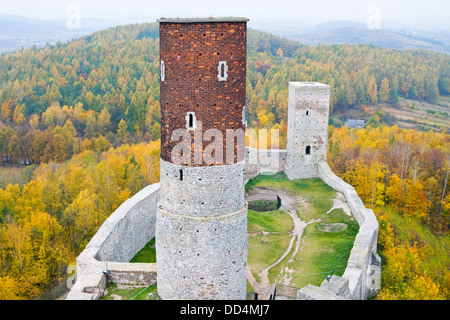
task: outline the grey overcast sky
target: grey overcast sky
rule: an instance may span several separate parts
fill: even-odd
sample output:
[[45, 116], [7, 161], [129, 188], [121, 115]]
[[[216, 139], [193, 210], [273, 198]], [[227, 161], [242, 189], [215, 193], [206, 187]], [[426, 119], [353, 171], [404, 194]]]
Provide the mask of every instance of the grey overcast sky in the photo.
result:
[[369, 8], [375, 5], [382, 21], [432, 23], [437, 24], [450, 20], [450, 1], [446, 0], [350, 0], [344, 1], [330, 0], [219, 0], [94, 0], [0, 0], [0, 14], [12, 14], [42, 19], [68, 18], [71, 6], [76, 6], [79, 10], [81, 18], [90, 18], [121, 19], [130, 17], [151, 22], [160, 17], [236, 16], [244, 16], [255, 22], [261, 22], [278, 23], [290, 21], [295, 21], [307, 23], [319, 23], [334, 20], [350, 20], [362, 22], [366, 22], [371, 13]]

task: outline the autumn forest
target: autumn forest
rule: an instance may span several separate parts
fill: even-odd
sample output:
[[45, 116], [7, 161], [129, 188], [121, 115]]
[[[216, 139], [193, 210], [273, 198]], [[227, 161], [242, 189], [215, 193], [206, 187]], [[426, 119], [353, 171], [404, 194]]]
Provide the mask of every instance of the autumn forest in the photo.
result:
[[[40, 48], [35, 47], [0, 55], [0, 237], [0, 299], [39, 299], [67, 278], [67, 270], [106, 218], [124, 201], [146, 186], [159, 181], [160, 126], [158, 29], [156, 24], [136, 24], [107, 29], [79, 39]], [[380, 223], [378, 250], [382, 260], [382, 289], [376, 299], [450, 299], [450, 185], [450, 137], [445, 129], [423, 131], [401, 128], [375, 112], [365, 129], [352, 129], [330, 120], [328, 161], [335, 173], [354, 187], [368, 208], [373, 208]], [[401, 97], [434, 103], [450, 95], [450, 55], [422, 50], [392, 50], [366, 45], [328, 45], [308, 46], [250, 29], [248, 33], [248, 52], [246, 117], [250, 128], [280, 129], [280, 147], [285, 148], [289, 81], [316, 81], [331, 85], [331, 108], [334, 113], [384, 103], [395, 107]]]

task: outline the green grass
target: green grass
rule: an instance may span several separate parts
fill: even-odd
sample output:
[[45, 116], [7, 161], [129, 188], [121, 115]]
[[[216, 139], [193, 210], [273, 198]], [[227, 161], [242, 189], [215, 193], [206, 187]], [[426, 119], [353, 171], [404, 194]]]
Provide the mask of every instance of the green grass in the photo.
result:
[[130, 262], [135, 263], [156, 263], [156, 257], [155, 242], [155, 238], [152, 238], [130, 261]]
[[[294, 256], [294, 261], [290, 262], [294, 248], [279, 264], [269, 270], [269, 279], [272, 283], [281, 281], [286, 267], [292, 270], [291, 286], [302, 287], [308, 284], [320, 285], [328, 273], [342, 275], [346, 267], [349, 255], [353, 245], [354, 239], [359, 229], [358, 223], [341, 209], [335, 209], [328, 213], [332, 206], [336, 191], [319, 179], [308, 179], [289, 181], [284, 174], [280, 173], [275, 175], [261, 175], [249, 181], [246, 187], [247, 193], [255, 187], [286, 191], [293, 196], [300, 196], [307, 199], [307, 202], [297, 203], [297, 214], [303, 221], [308, 222], [319, 220], [308, 225], [305, 229], [303, 234], [299, 252]], [[248, 263], [250, 267], [257, 266], [261, 270], [276, 261], [287, 249], [291, 236], [286, 232], [277, 237], [273, 247], [258, 243], [256, 239], [260, 241], [261, 237], [255, 239], [249, 238], [249, 259]], [[285, 225], [285, 230], [292, 228], [292, 219], [281, 210], [273, 211], [280, 217], [256, 215], [249, 210], [248, 230], [259, 230], [263, 225], [266, 230], [281, 230]], [[348, 226], [344, 231], [336, 232], [326, 232], [319, 230], [318, 224], [344, 223]]]
[[261, 243], [261, 236], [253, 236], [249, 237], [248, 242], [248, 265], [251, 266], [252, 271], [256, 271], [258, 273], [263, 269], [267, 267], [278, 260], [288, 247], [290, 242], [291, 236], [286, 233], [282, 233], [278, 234], [270, 234], [268, 243]]
[[[320, 285], [328, 273], [341, 276], [345, 270], [350, 253], [353, 246], [354, 240], [359, 230], [359, 226], [353, 218], [348, 216], [341, 210], [336, 209], [320, 219], [322, 221], [313, 223], [307, 226], [304, 231], [303, 238], [304, 243], [301, 252], [301, 261], [298, 272], [303, 275], [296, 277], [294, 286], [302, 287], [308, 284]], [[322, 223], [336, 223], [334, 222], [347, 223], [347, 229], [340, 232], [325, 232], [320, 230], [318, 226]]]
[[288, 214], [281, 210], [278, 210], [266, 212], [259, 212], [248, 210], [248, 233], [254, 233], [263, 231], [271, 233], [268, 237], [264, 236], [264, 239], [268, 238], [268, 243], [262, 243], [262, 235], [260, 234], [253, 235], [248, 238], [248, 264], [252, 266], [252, 270], [258, 273], [264, 268], [278, 260], [278, 259], [288, 247], [291, 237], [288, 233], [293, 229], [293, 223], [291, 218]]
[[300, 212], [299, 217], [306, 222], [313, 220], [313, 217], [320, 213], [328, 211], [331, 208], [336, 191], [327, 185], [319, 178], [296, 180], [289, 181], [284, 173], [278, 173], [274, 175], [260, 175], [249, 181], [246, 186], [246, 192], [249, 192], [254, 187], [276, 190], [283, 190], [295, 196], [298, 195], [308, 199], [308, 210]]
[[270, 211], [266, 212], [259, 212], [251, 210], [248, 210], [248, 216], [247, 214], [248, 224], [248, 232], [251, 233], [264, 231], [269, 232], [281, 232], [286, 233], [293, 229], [293, 223], [291, 217], [285, 212], [281, 210]]
[[116, 283], [108, 283], [106, 288], [107, 294], [102, 297], [101, 296], [101, 300], [114, 300], [113, 294], [121, 297], [121, 300], [159, 300], [159, 297], [157, 293], [157, 289], [156, 285], [151, 285], [147, 287], [138, 286], [130, 285], [126, 287], [128, 288], [123, 288], [119, 289]]

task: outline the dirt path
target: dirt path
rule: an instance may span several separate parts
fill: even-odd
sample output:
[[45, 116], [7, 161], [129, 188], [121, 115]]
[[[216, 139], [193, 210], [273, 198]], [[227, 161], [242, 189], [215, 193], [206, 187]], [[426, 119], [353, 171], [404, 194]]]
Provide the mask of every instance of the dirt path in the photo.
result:
[[[309, 224], [316, 221], [313, 221], [306, 223], [299, 218], [296, 212], [296, 202], [303, 201], [305, 200], [300, 197], [296, 198], [282, 191], [278, 191], [259, 188], [254, 188], [252, 191], [259, 194], [277, 194], [281, 200], [281, 205], [280, 209], [284, 211], [290, 215], [293, 221], [294, 227], [290, 233], [292, 236], [288, 247], [281, 257], [275, 262], [261, 271], [258, 275], [260, 279], [258, 283], [248, 267], [247, 272], [248, 279], [254, 290], [259, 295], [259, 299], [263, 300], [268, 299], [270, 295], [273, 291], [273, 287], [270, 286], [268, 275], [270, 269], [277, 265], [291, 252], [292, 248], [295, 243], [295, 248], [289, 260], [289, 262], [293, 261], [294, 257], [298, 252], [304, 228]], [[284, 279], [283, 283], [289, 285], [289, 280], [287, 275]]]
[[333, 200], [333, 204], [331, 208], [326, 214], [330, 213], [332, 210], [337, 209], [342, 209], [348, 216], [352, 217], [352, 215], [349, 207], [345, 199], [345, 197], [342, 193], [338, 192], [337, 191], [336, 196]]

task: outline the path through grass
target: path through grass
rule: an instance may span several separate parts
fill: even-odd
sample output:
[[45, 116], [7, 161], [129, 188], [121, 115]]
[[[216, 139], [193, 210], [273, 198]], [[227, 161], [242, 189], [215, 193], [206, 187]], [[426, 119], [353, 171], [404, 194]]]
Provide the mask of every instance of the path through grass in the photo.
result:
[[[245, 191], [251, 193], [253, 188], [263, 188], [287, 193], [296, 200], [295, 206], [298, 215], [304, 222], [309, 223], [304, 230], [299, 251], [293, 257], [294, 249], [278, 264], [269, 270], [269, 279], [272, 285], [276, 282], [298, 287], [302, 287], [308, 284], [320, 285], [328, 273], [341, 276], [345, 270], [348, 258], [356, 235], [359, 229], [357, 222], [341, 209], [334, 209], [327, 213], [331, 209], [337, 192], [318, 179], [309, 179], [289, 181], [284, 174], [280, 173], [275, 175], [261, 175], [249, 181]], [[278, 217], [287, 216], [284, 221], [273, 219], [277, 222], [265, 218], [272, 212], [266, 212], [263, 217], [260, 212], [249, 212], [248, 228], [249, 232], [262, 225], [261, 220], [265, 222], [264, 228], [269, 230], [276, 225], [275, 229], [284, 230], [286, 236], [283, 243], [277, 237], [273, 236], [274, 244], [280, 247], [272, 248], [266, 244], [257, 244], [249, 236], [249, 256], [248, 263], [250, 269], [258, 270], [271, 265], [284, 251], [288, 248], [290, 237], [286, 231], [292, 228], [292, 224], [286, 221], [291, 220], [288, 215], [277, 212]], [[264, 247], [268, 252], [264, 255]]]

